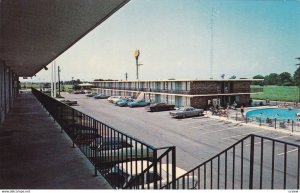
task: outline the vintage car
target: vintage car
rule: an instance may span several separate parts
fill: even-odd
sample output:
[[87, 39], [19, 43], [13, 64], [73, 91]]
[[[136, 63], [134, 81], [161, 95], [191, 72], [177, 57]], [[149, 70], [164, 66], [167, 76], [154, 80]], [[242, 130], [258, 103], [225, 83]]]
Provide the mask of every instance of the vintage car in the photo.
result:
[[[146, 189], [154, 189], [154, 182], [157, 181], [158, 186], [162, 187], [168, 184], [168, 178], [170, 183], [172, 176], [171, 169], [173, 164], [157, 164], [157, 173], [154, 173], [154, 166], [151, 167], [152, 162], [148, 161], [132, 161], [134, 162], [121, 163], [113, 167], [105, 177], [112, 186], [116, 188], [133, 188], [137, 187], [139, 189], [145, 188]], [[185, 177], [184, 176], [185, 180], [178, 181], [178, 187], [182, 187], [184, 182], [186, 187], [193, 189], [195, 189], [198, 182], [198, 177], [190, 175]], [[177, 178], [185, 174], [187, 172], [183, 169], [176, 166], [176, 178]], [[146, 168], [150, 166], [149, 170]]]
[[93, 97], [97, 95], [97, 93], [89, 93], [85, 95], [88, 97]]
[[146, 102], [145, 100], [136, 100], [132, 102], [127, 103], [129, 104], [127, 105], [132, 108], [133, 107], [144, 107], [150, 104], [150, 102]]
[[65, 100], [63, 100], [59, 101], [70, 106], [77, 105], [78, 105], [77, 101]]
[[162, 111], [174, 110], [175, 106], [176, 105], [172, 105], [164, 103], [154, 103], [152, 104], [148, 107], [146, 107], [146, 110], [153, 112]]
[[114, 137], [104, 137], [96, 139], [95, 143], [90, 144], [90, 149], [92, 150], [88, 156], [91, 159], [95, 159], [96, 164], [105, 167], [109, 167], [113, 166], [117, 163], [129, 161], [134, 160], [141, 160], [139, 159], [152, 160], [153, 158], [153, 150], [142, 144], [129, 139], [130, 138]]
[[191, 107], [181, 107], [177, 110], [172, 112], [170, 112], [171, 117], [178, 118], [183, 118], [195, 116], [202, 116], [204, 111], [203, 109], [198, 109]]
[[129, 105], [127, 104], [134, 101], [134, 99], [124, 98], [125, 99], [121, 99], [115, 103], [117, 104], [115, 105], [122, 107]]
[[112, 101], [116, 101], [122, 98], [121, 96], [111, 96], [106, 100], [108, 101], [112, 103], [114, 102]]
[[96, 99], [105, 99], [109, 98], [109, 96], [102, 94], [98, 94], [93, 97]]

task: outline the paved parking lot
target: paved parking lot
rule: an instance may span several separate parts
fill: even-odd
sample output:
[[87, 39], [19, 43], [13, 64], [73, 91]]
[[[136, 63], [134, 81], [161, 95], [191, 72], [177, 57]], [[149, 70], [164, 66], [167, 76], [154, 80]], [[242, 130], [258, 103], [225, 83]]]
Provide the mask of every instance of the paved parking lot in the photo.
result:
[[[137, 108], [119, 107], [112, 104], [103, 99], [96, 100], [96, 99], [87, 97], [81, 94], [63, 94], [66, 99], [77, 100], [79, 105], [73, 107], [109, 125], [157, 147], [161, 146], [174, 145], [177, 147], [177, 155], [180, 166], [188, 169], [212, 156], [249, 134], [253, 133], [278, 139], [294, 143], [299, 143], [300, 137], [289, 134], [273, 131], [263, 129], [211, 118], [205, 116], [182, 119], [175, 119], [170, 117], [168, 111], [160, 112], [147, 112], [144, 107]], [[180, 157], [184, 158], [184, 161], [181, 161]]]
[[[106, 124], [156, 147], [176, 145], [176, 154], [177, 166], [187, 170], [191, 169], [215, 155], [249, 134], [255, 134], [273, 138], [296, 144], [300, 144], [300, 139], [299, 135], [294, 135], [290, 133], [256, 127], [254, 126], [212, 118], [206, 116], [181, 119], [177, 119], [171, 118], [168, 111], [160, 112], [148, 112], [142, 107], [138, 108], [120, 107], [116, 106], [105, 99], [96, 99], [87, 97], [82, 94], [75, 95], [64, 93], [65, 98], [71, 100], [77, 100], [79, 105], [73, 107], [80, 111]], [[287, 181], [288, 187], [295, 187], [297, 178], [298, 150], [293, 147], [287, 146]], [[275, 159], [275, 167], [274, 178], [275, 188], [282, 188], [283, 181], [284, 146], [277, 143], [274, 151]], [[268, 183], [263, 183], [263, 187], [270, 188], [270, 184], [272, 161], [272, 143], [269, 141], [264, 141], [264, 154], [263, 159], [264, 167], [263, 182], [268, 180]], [[259, 188], [260, 158], [260, 153], [261, 141], [255, 140], [255, 146], [254, 187]], [[246, 185], [249, 181], [249, 169], [249, 151], [250, 141], [245, 141], [244, 148], [244, 160], [247, 160], [244, 164], [245, 176], [243, 180]], [[236, 167], [235, 176], [238, 176], [240, 171], [239, 167], [240, 161], [240, 149], [237, 148], [235, 161]], [[232, 169], [232, 152], [228, 152], [228, 160], [227, 164], [228, 172], [227, 176], [233, 176], [230, 172]], [[221, 160], [221, 166], [226, 160]], [[224, 177], [224, 169], [221, 173]], [[232, 180], [228, 177], [228, 183]], [[226, 188], [232, 188], [229, 185]], [[214, 165], [214, 173], [216, 170]]]

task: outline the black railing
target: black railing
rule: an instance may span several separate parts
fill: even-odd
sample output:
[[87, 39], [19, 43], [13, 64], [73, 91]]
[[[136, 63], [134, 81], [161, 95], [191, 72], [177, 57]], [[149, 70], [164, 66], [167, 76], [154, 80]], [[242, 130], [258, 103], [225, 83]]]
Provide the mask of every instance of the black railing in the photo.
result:
[[[191, 184], [197, 183], [196, 188], [199, 189], [288, 189], [299, 189], [300, 154], [300, 146], [292, 143], [252, 134], [247, 136], [213, 157], [176, 179], [176, 189], [186, 189], [187, 180], [195, 181]], [[164, 187], [169, 189], [171, 184], [170, 183]], [[197, 179], [193, 177], [197, 175]]]
[[[90, 161], [94, 166], [95, 176], [99, 171], [114, 188], [124, 188], [147, 189], [151, 188], [158, 189], [176, 179], [176, 171], [175, 146], [156, 148], [107, 125], [59, 101], [33, 88], [32, 92], [53, 118], [67, 134], [73, 142], [73, 147], [77, 146]], [[167, 164], [167, 170], [161, 170]]]

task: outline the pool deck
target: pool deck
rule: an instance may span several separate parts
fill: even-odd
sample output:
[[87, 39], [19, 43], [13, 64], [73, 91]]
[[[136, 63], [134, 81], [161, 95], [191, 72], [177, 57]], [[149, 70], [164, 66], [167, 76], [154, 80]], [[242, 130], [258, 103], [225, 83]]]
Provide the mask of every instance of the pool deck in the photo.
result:
[[[237, 123], [244, 126], [249, 126], [266, 130], [270, 131], [274, 131], [274, 127], [267, 126], [263, 125], [255, 124], [244, 121], [239, 121], [241, 120], [236, 121], [235, 119], [232, 119], [225, 117], [213, 115], [212, 114], [210, 111], [207, 111], [205, 115], [211, 118], [225, 121], [233, 123]], [[285, 134], [297, 136], [300, 136], [300, 131], [296, 131], [292, 132], [291, 130], [277, 128], [276, 131], [281, 132]], [[255, 107], [247, 107], [243, 110], [245, 110], [244, 114], [249, 111], [252, 110], [266, 108], [280, 108], [277, 106], [259, 106]], [[242, 117], [240, 111], [240, 109], [234, 110], [230, 109], [229, 112], [229, 114], [234, 114], [238, 113], [240, 119]]]

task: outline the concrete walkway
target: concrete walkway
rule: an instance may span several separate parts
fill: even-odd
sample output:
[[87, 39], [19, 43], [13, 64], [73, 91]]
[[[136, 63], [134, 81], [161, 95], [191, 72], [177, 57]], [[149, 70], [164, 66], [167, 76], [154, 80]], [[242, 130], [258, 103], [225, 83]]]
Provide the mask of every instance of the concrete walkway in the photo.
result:
[[0, 189], [110, 189], [111, 187], [100, 174], [98, 177], [93, 176], [94, 172], [92, 164], [88, 161], [78, 148], [72, 148], [71, 140], [64, 133], [60, 133], [60, 127], [54, 123], [52, 119], [42, 107], [31, 93], [25, 93], [16, 99], [15, 103], [3, 125], [0, 126]]

